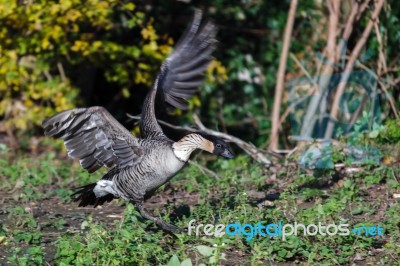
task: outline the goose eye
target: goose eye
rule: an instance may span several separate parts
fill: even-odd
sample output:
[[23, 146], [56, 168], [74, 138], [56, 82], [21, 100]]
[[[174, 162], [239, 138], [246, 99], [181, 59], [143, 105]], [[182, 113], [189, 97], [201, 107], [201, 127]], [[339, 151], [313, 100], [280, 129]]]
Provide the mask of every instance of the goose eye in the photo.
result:
[[217, 144], [216, 146], [217, 148], [221, 148], [221, 144]]

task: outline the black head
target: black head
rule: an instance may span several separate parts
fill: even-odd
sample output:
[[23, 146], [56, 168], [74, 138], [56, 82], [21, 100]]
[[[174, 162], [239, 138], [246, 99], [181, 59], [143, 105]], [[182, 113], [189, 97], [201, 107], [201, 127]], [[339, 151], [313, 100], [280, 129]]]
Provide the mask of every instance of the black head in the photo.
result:
[[225, 141], [220, 138], [214, 136], [201, 134], [202, 136], [213, 143], [213, 149], [212, 153], [216, 155], [228, 158], [234, 158], [234, 154], [232, 153], [228, 147], [228, 146]]

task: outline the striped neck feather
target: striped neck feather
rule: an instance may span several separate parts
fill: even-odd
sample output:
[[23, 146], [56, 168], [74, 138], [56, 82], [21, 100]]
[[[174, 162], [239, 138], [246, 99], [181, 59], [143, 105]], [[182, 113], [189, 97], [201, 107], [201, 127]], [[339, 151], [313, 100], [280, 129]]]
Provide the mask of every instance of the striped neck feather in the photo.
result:
[[214, 143], [206, 139], [199, 134], [194, 133], [192, 134], [187, 135], [178, 141], [173, 144], [173, 150], [176, 157], [181, 160], [186, 162], [189, 158], [192, 152], [196, 149], [201, 149], [209, 152], [212, 153], [214, 149]]

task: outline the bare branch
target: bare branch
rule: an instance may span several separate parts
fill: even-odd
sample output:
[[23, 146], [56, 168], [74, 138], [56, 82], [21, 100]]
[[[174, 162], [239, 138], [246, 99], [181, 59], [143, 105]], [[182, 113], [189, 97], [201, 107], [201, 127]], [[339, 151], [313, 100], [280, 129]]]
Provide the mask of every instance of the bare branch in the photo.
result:
[[374, 24], [375, 33], [376, 35], [379, 46], [379, 55], [378, 68], [377, 73], [378, 77], [380, 77], [382, 72], [387, 72], [387, 65], [385, 57], [383, 50], [383, 43], [381, 34], [379, 29], [378, 20], [376, 20]]
[[284, 82], [287, 60], [290, 44], [292, 32], [297, 6], [298, 0], [292, 0], [290, 6], [288, 17], [286, 24], [281, 55], [278, 72], [277, 73], [277, 81], [275, 89], [274, 106], [273, 104], [272, 121], [271, 136], [269, 148], [271, 150], [276, 150], [278, 147], [279, 138], [278, 136], [280, 124], [279, 123], [280, 110], [283, 92], [284, 86]]
[[357, 0], [353, 2], [350, 15], [349, 16], [346, 23], [345, 29], [342, 35], [342, 38], [337, 48], [336, 55], [336, 59], [338, 60], [342, 59], [343, 61], [343, 67], [344, 65], [344, 56], [346, 53], [346, 49], [348, 40], [352, 32], [354, 24], [356, 17], [359, 14], [360, 8], [359, 0], [358, 2]]
[[342, 38], [346, 41], [348, 40], [352, 32], [356, 17], [360, 12], [360, 7], [359, 0], [358, 2], [357, 0], [353, 2], [352, 9], [347, 21], [344, 32], [343, 33]]
[[65, 72], [63, 66], [61, 62], [58, 62], [57, 65], [57, 67], [59, 71], [61, 78], [62, 81], [65, 82], [67, 81], [67, 76], [66, 78]]
[[340, 4], [340, 0], [332, 0], [327, 2], [330, 10], [329, 24], [328, 33], [328, 38], [326, 50], [327, 56], [330, 61], [330, 64], [334, 64], [334, 56], [336, 45], [336, 39], [338, 31], [337, 31], [339, 20]]
[[368, 38], [370, 34], [375, 22], [377, 19], [385, 1], [386, 0], [377, 0], [374, 11], [370, 20], [361, 37], [355, 46], [347, 63], [343, 73], [335, 95], [330, 115], [331, 119], [328, 123], [327, 128], [325, 132], [325, 139], [332, 137], [333, 132], [335, 123], [333, 120], [335, 120], [337, 116], [338, 112], [339, 105], [339, 101], [342, 95], [347, 84], [347, 82], [354, 67], [355, 62], [358, 57]]
[[379, 83], [386, 96], [388, 100], [392, 110], [396, 118], [400, 117], [399, 116], [394, 99], [393, 98], [388, 92], [387, 90], [389, 87], [397, 85], [399, 82], [400, 84], [400, 78], [398, 78], [396, 79], [390, 83], [385, 85], [380, 82]]
[[367, 0], [360, 6], [359, 11], [360, 11], [357, 16], [356, 19], [357, 22], [361, 17], [362, 15], [368, 7], [369, 4], [371, 0]]
[[[392, 111], [396, 118], [398, 118], [399, 117], [395, 102], [391, 94], [387, 91], [390, 87], [395, 86], [399, 83], [400, 83], [400, 78], [398, 78], [386, 84], [384, 84], [381, 80], [377, 78], [377, 81], [383, 91], [384, 92], [391, 107]], [[368, 67], [363, 64], [359, 62], [358, 63], [357, 65], [362, 69], [367, 71], [371, 71]], [[391, 71], [389, 70], [386, 71], [388, 72], [382, 73], [382, 75]]]
[[317, 84], [316, 83], [313, 78], [312, 78], [310, 74], [304, 67], [301, 63], [293, 53], [290, 53], [290, 56], [291, 58], [306, 76], [311, 84], [313, 85], [313, 90], [314, 90]]

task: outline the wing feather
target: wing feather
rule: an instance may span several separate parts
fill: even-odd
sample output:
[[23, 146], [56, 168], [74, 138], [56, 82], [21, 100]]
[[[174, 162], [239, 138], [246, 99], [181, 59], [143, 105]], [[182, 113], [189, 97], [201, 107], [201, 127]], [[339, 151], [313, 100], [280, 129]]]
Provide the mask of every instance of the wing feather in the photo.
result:
[[212, 55], [216, 47], [217, 40], [215, 38], [217, 30], [215, 24], [211, 22], [207, 22], [201, 26], [202, 13], [197, 11], [191, 24], [184, 35], [178, 42], [172, 54], [166, 60], [163, 64], [158, 79], [159, 81], [157, 90], [161, 89], [164, 96], [164, 100], [176, 108], [187, 109], [187, 99], [191, 97], [196, 93], [197, 89], [204, 81], [204, 77], [205, 71], [213, 58]]
[[90, 173], [94, 172], [103, 166], [110, 167], [117, 165], [122, 168], [132, 166], [140, 162], [143, 152], [138, 139], [136, 138], [117, 121], [111, 115], [108, 111], [101, 107], [93, 107], [89, 108], [80, 108], [64, 111], [44, 121], [42, 125], [45, 130], [45, 135], [63, 139], [70, 157], [79, 159], [81, 166]]
[[161, 138], [165, 137], [163, 132], [156, 119], [155, 104], [156, 99], [167, 103], [177, 108], [185, 110], [188, 106], [187, 100], [195, 94], [198, 88], [204, 81], [204, 74], [209, 64], [213, 58], [212, 55], [216, 47], [217, 42], [216, 37], [217, 28], [215, 24], [210, 21], [202, 24], [202, 12], [196, 11], [192, 22], [186, 31], [177, 43], [174, 50], [163, 63], [159, 73], [152, 89], [148, 94], [143, 105], [140, 125], [142, 138], [146, 139], [153, 138]]

